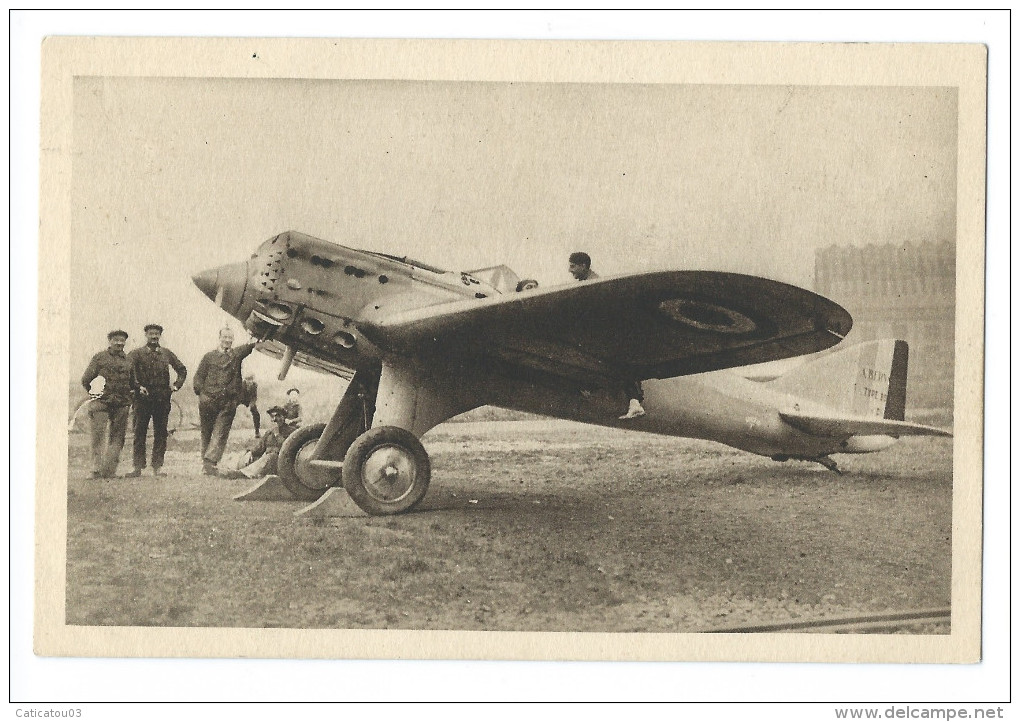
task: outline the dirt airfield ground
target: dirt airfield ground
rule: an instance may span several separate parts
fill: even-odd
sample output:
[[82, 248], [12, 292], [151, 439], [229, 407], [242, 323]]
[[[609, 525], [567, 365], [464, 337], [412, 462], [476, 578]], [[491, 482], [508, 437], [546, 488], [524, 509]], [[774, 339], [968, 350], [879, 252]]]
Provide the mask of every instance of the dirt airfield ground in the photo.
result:
[[[300, 519], [293, 515], [305, 502], [238, 502], [231, 499], [252, 484], [200, 475], [196, 431], [181, 431], [170, 440], [165, 477], [97, 481], [87, 478], [87, 434], [72, 434], [69, 457], [66, 620], [73, 625], [644, 632], [696, 632], [714, 628], [875, 612], [950, 606], [952, 439], [908, 438], [876, 455], [837, 457], [846, 472], [842, 476], [803, 462], [778, 463], [710, 442], [654, 436], [557, 421], [527, 420], [443, 424], [422, 439], [434, 462], [431, 490], [415, 512], [395, 517]], [[948, 623], [892, 629], [905, 633], [949, 633]], [[250, 440], [251, 431], [235, 429], [230, 448], [237, 450]], [[130, 438], [120, 467], [129, 466]]]

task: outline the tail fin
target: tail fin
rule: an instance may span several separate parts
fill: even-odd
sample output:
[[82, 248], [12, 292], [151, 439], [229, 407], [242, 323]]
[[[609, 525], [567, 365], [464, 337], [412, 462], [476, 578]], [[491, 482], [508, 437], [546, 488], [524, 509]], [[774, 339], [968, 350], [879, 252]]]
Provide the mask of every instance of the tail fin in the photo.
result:
[[854, 417], [868, 417], [899, 421], [904, 421], [908, 359], [908, 346], [906, 341], [887, 339], [862, 343], [821, 357], [805, 364], [767, 383], [773, 389], [807, 399]]

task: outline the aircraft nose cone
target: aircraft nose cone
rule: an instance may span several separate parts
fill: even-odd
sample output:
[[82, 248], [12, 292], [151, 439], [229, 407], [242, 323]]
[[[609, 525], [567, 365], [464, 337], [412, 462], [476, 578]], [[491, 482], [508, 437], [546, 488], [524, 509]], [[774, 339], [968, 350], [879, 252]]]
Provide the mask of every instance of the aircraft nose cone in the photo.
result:
[[209, 269], [200, 272], [192, 276], [193, 283], [211, 300], [215, 300], [218, 282], [218, 269]]
[[193, 276], [192, 280], [202, 293], [212, 300], [219, 306], [232, 315], [236, 315], [242, 305], [248, 277], [248, 262], [240, 262], [202, 271]]

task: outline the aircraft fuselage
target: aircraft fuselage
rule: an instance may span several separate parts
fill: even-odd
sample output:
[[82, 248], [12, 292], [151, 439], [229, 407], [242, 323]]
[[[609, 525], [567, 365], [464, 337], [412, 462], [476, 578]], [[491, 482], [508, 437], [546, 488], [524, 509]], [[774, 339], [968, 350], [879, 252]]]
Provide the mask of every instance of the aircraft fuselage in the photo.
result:
[[420, 311], [434, 305], [497, 296], [505, 292], [467, 273], [447, 272], [420, 262], [351, 249], [290, 231], [266, 241], [247, 261], [196, 274], [194, 283], [220, 307], [243, 322], [256, 337], [281, 342], [291, 348], [354, 369], [383, 369], [375, 423], [398, 425], [419, 436], [454, 414], [482, 405], [493, 405], [582, 422], [654, 433], [712, 440], [758, 454], [807, 458], [854, 449], [846, 444], [808, 434], [782, 421], [778, 412], [804, 402], [727, 371], [643, 381], [647, 416], [624, 421], [618, 418], [627, 404], [622, 385], [568, 380], [518, 365], [504, 357], [461, 354], [456, 347], [433, 349], [381, 347], [368, 331], [377, 320]]
[[[666, 435], [711, 440], [760, 455], [811, 459], [833, 453], [853, 453], [857, 451], [874, 451], [894, 443], [891, 437], [878, 437], [863, 445], [852, 440], [840, 441], [808, 434], [785, 422], [779, 415], [780, 410], [805, 411], [819, 408], [809, 401], [769, 390], [765, 384], [746, 379], [729, 370], [667, 379], [650, 379], [642, 382], [646, 416], [625, 420], [618, 418], [627, 405], [627, 396], [619, 389], [587, 389], [565, 388], [508, 374], [494, 378], [493, 368], [460, 365], [447, 369], [437, 368], [427, 375], [440, 390], [439, 397], [458, 413], [480, 405], [489, 405], [609, 427]], [[414, 433], [423, 434], [432, 425], [426, 420]], [[385, 400], [381, 400], [378, 413], [385, 414]]]
[[[904, 421], [907, 347], [903, 340], [878, 340], [843, 349], [770, 382], [753, 382], [727, 369], [819, 352], [840, 343], [853, 324], [849, 313], [835, 302], [803, 289], [760, 277], [711, 271], [658, 271], [545, 288], [526, 288], [506, 266], [452, 273], [411, 259], [352, 249], [289, 231], [264, 242], [247, 261], [202, 272], [193, 278], [199, 289], [264, 343], [261, 350], [282, 358], [281, 379], [293, 363], [352, 378], [327, 424], [306, 424], [288, 438], [278, 454], [279, 480], [299, 498], [316, 499], [338, 485], [368, 514], [398, 514], [413, 508], [425, 495], [432, 469], [420, 436], [451, 417], [480, 406], [489, 405], [615, 428], [710, 440], [778, 460], [806, 459], [837, 469], [829, 454], [873, 452], [891, 444], [903, 433], [949, 435], [945, 431]], [[634, 380], [642, 378], [645, 416], [622, 419]]]

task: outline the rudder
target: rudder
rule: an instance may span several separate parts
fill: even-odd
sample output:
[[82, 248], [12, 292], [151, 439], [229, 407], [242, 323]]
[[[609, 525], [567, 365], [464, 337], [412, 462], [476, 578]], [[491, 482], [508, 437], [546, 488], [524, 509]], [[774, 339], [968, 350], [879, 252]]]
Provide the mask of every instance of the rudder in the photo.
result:
[[901, 421], [905, 419], [906, 394], [908, 359], [909, 352], [907, 342], [897, 339], [894, 343], [893, 359], [891, 365], [889, 386], [884, 418]]

